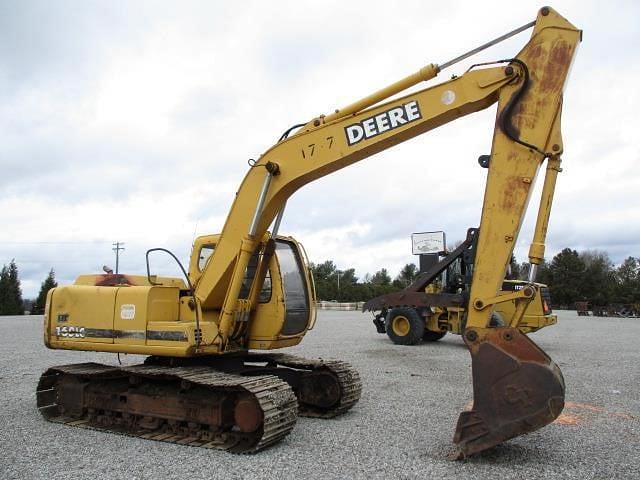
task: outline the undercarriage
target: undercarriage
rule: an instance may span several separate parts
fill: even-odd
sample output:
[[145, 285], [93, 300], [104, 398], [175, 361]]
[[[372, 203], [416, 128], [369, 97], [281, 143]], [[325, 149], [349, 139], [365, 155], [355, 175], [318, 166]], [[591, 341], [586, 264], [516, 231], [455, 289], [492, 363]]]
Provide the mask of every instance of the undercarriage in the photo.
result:
[[278, 442], [293, 429], [298, 415], [325, 418], [331, 418], [346, 412], [360, 399], [361, 385], [358, 373], [345, 362], [335, 361], [311, 360], [284, 354], [247, 354], [232, 357], [193, 359], [149, 357], [144, 364], [131, 366], [111, 366], [94, 363], [77, 364], [50, 368], [41, 376], [37, 391], [37, 404], [44, 418], [52, 422], [124, 434], [149, 439], [240, 453], [256, 452]]

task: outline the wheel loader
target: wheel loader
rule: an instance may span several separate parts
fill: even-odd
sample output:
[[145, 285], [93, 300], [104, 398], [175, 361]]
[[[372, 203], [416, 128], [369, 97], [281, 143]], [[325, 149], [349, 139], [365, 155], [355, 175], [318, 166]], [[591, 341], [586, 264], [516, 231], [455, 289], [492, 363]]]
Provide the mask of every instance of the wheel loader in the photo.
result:
[[[499, 291], [540, 166], [547, 165], [529, 260], [535, 266], [543, 260], [550, 209], [563, 149], [560, 126], [564, 85], [582, 32], [549, 7], [543, 7], [532, 22], [448, 62], [430, 65], [352, 104], [293, 127], [256, 160], [250, 161], [221, 233], [195, 240], [188, 273], [183, 267], [184, 278], [165, 278], [150, 273], [149, 254], [172, 253], [158, 248], [147, 251], [147, 275], [109, 274], [80, 276], [74, 284], [49, 290], [44, 317], [44, 344], [52, 349], [138, 354], [148, 356], [141, 365], [125, 366], [84, 363], [51, 367], [42, 374], [37, 386], [37, 405], [44, 418], [53, 422], [232, 452], [256, 452], [281, 440], [294, 426], [297, 416], [333, 417], [349, 410], [359, 399], [362, 387], [358, 372], [345, 362], [307, 359], [270, 351], [298, 344], [315, 323], [314, 286], [303, 247], [296, 239], [278, 234], [288, 197], [306, 184], [468, 114], [498, 104], [491, 151], [485, 161], [488, 169], [471, 287], [465, 309], [464, 339], [472, 358], [474, 400], [472, 410], [461, 412], [453, 439], [462, 458], [553, 422], [563, 408], [565, 386], [558, 366], [534, 343], [515, 327], [539, 292], [535, 285], [535, 267], [527, 287], [505, 294]], [[408, 91], [472, 54], [531, 27], [531, 38], [515, 57], [474, 65], [456, 77]], [[489, 327], [491, 312], [504, 302], [515, 302], [514, 311], [504, 327]]]
[[[409, 285], [400, 291], [378, 296], [364, 303], [362, 310], [374, 312], [373, 322], [378, 333], [386, 334], [393, 343], [401, 345], [414, 345], [423, 341], [430, 342], [438, 341], [448, 333], [462, 335], [466, 325], [466, 308], [470, 291], [478, 230], [472, 228], [467, 231], [466, 239], [456, 248], [424, 271]], [[509, 295], [513, 292], [526, 288], [533, 288], [537, 292], [516, 325], [511, 325], [523, 333], [531, 333], [550, 325], [557, 323], [557, 316], [552, 314], [549, 291], [546, 285], [529, 281], [511, 280], [503, 280], [499, 295]], [[517, 305], [517, 299], [507, 302], [496, 303], [491, 313], [489, 327], [502, 327], [506, 325], [505, 318], [512, 319]]]

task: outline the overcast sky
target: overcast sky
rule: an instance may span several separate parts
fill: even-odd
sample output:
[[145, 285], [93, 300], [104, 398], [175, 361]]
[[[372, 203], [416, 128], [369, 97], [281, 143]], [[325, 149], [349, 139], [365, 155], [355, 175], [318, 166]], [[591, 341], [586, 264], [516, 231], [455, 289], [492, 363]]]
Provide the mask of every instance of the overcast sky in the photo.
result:
[[[541, 2], [450, 2], [326, 1], [319, 2], [111, 1], [0, 1], [0, 265], [16, 258], [25, 298], [34, 297], [51, 267], [60, 283], [70, 283], [79, 274], [100, 271], [103, 264], [114, 266], [113, 241], [125, 242], [120, 271], [143, 274], [145, 249], [164, 245], [186, 262], [194, 235], [220, 231], [236, 189], [247, 170], [247, 159], [257, 157], [276, 141], [287, 127], [343, 106], [431, 63], [441, 63], [534, 19]], [[406, 262], [417, 261], [411, 254], [410, 233], [444, 229], [450, 244], [463, 238], [467, 228], [478, 225], [486, 173], [475, 161], [490, 149], [495, 109], [491, 108], [447, 125], [304, 187], [290, 199], [281, 232], [294, 235], [304, 244], [312, 261], [334, 260], [341, 269], [354, 267], [359, 277], [385, 266], [394, 276]], [[640, 256], [639, 161], [640, 3], [636, 1], [601, 2], [559, 0], [552, 6], [585, 32], [565, 93], [563, 128], [565, 149], [548, 238], [547, 259], [563, 248], [606, 250], [617, 264], [629, 255]], [[513, 56], [528, 40], [530, 30], [472, 59], [474, 63]], [[532, 232], [533, 214], [528, 217], [516, 248], [517, 259], [525, 260]], [[439, 82], [466, 70], [467, 62], [442, 73]], [[177, 273], [167, 260], [156, 260], [156, 271]]]

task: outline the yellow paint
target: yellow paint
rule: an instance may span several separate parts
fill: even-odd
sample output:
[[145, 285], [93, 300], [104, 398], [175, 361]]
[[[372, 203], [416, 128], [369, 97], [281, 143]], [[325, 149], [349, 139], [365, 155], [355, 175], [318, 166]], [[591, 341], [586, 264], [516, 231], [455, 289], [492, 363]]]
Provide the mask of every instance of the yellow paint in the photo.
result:
[[392, 322], [391, 327], [394, 333], [398, 336], [405, 336], [409, 333], [410, 329], [410, 323], [408, 319], [404, 316], [399, 315], [394, 317]]

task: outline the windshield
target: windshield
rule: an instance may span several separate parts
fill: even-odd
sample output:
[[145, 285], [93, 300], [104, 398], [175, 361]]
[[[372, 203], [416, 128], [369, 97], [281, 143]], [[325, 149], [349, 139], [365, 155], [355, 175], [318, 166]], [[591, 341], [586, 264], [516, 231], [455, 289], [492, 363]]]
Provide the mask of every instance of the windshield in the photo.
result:
[[277, 241], [276, 246], [276, 252], [282, 276], [285, 301], [286, 315], [282, 333], [286, 335], [293, 335], [301, 332], [306, 328], [310, 314], [309, 301], [307, 291], [307, 284], [304, 275], [304, 271], [301, 260], [297, 251], [290, 242]]

